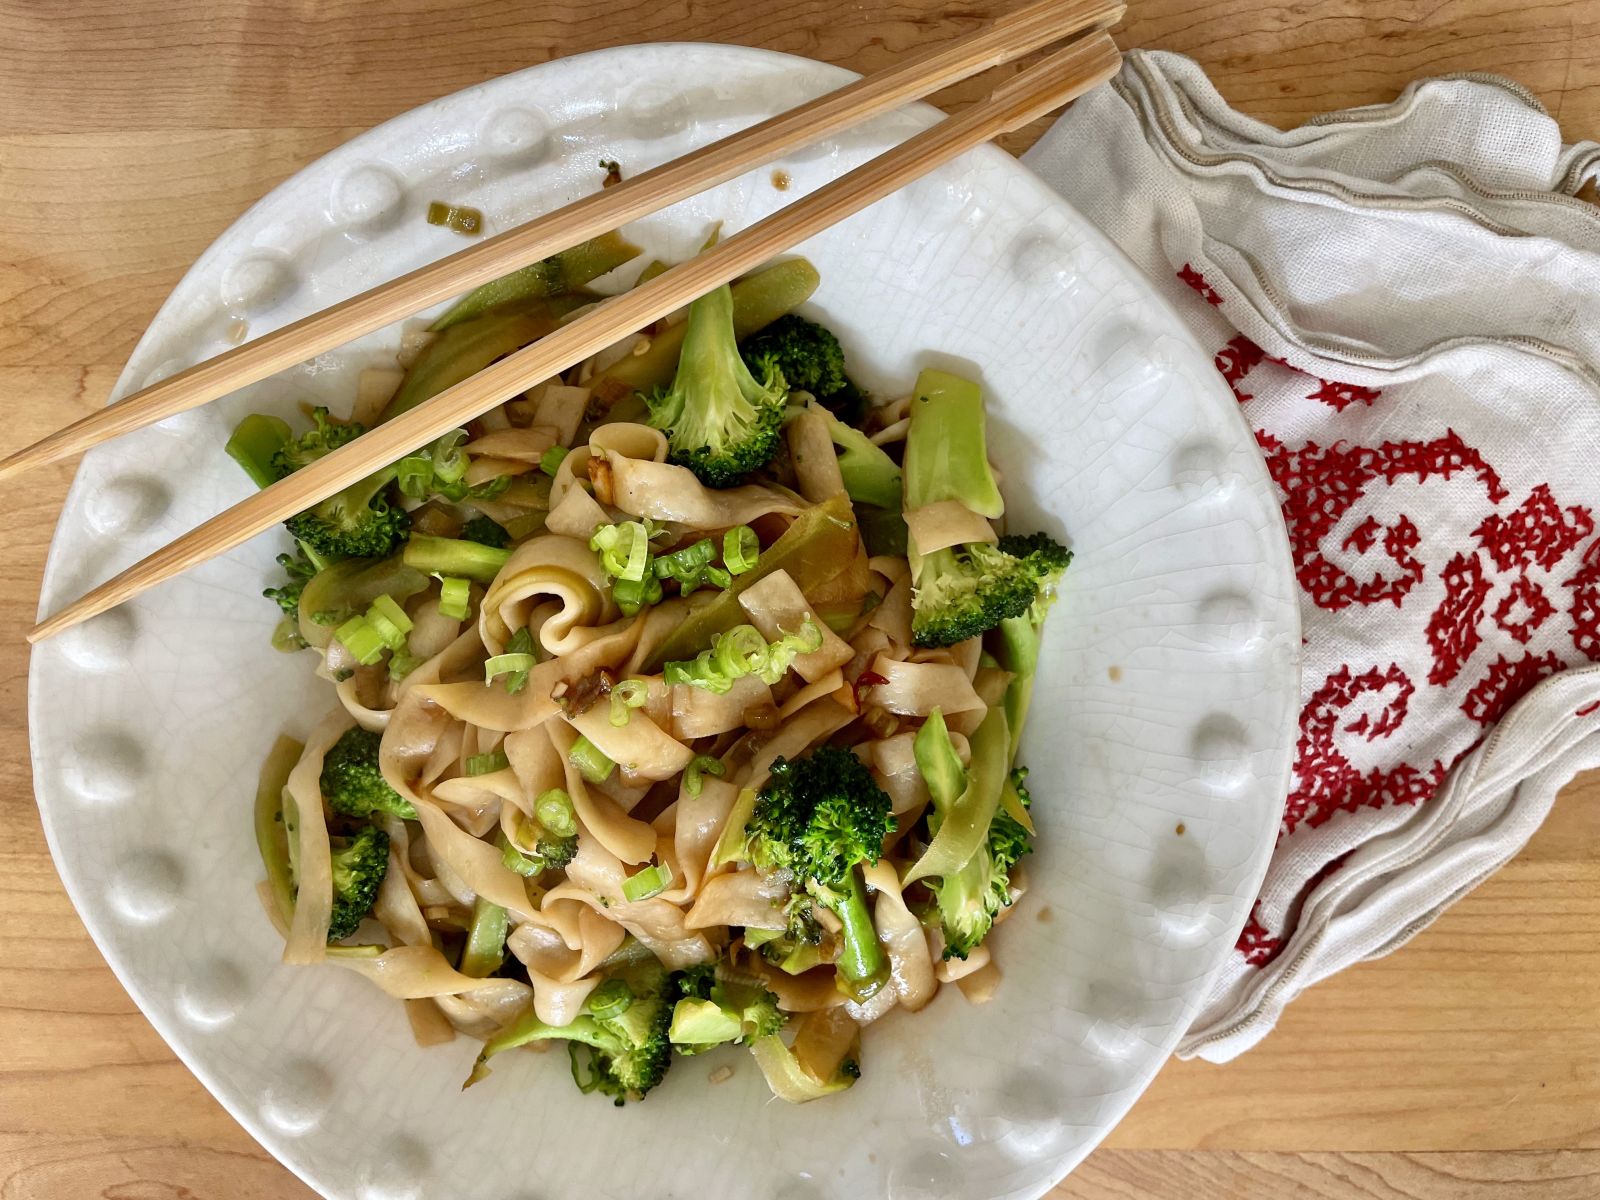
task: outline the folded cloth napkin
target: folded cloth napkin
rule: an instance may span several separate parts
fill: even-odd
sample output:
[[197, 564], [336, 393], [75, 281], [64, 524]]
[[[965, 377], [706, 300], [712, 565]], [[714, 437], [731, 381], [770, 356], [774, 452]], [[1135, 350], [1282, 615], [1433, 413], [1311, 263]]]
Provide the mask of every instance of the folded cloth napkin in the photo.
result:
[[1147, 272], [1206, 349], [1250, 422], [1280, 496], [1302, 601], [1305, 645], [1296, 766], [1269, 872], [1252, 914], [1179, 1053], [1224, 1062], [1258, 1042], [1300, 991], [1348, 965], [1393, 951], [1511, 857], [1538, 827], [1559, 788], [1579, 769], [1600, 765], [1600, 666], [1600, 586], [1600, 211], [1573, 196], [1600, 168], [1600, 144], [1563, 145], [1556, 122], [1517, 84], [1481, 74], [1421, 81], [1391, 104], [1347, 110], [1284, 133], [1230, 110], [1193, 61], [1170, 53], [1132, 52], [1115, 81], [1079, 100], [1024, 158]]

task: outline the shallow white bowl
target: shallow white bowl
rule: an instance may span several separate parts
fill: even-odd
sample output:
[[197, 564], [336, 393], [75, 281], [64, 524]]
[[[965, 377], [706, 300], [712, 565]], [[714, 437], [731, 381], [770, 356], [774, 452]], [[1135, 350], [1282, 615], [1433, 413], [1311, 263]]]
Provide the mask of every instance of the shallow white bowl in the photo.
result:
[[[1078, 553], [1054, 616], [1025, 748], [1042, 833], [1029, 895], [995, 940], [1006, 981], [992, 1004], [971, 1008], [952, 987], [920, 1015], [895, 1014], [866, 1032], [863, 1080], [843, 1096], [796, 1109], [769, 1100], [757, 1070], [737, 1051], [681, 1063], [649, 1101], [620, 1110], [573, 1090], [563, 1055], [512, 1055], [485, 1085], [458, 1092], [476, 1043], [416, 1050], [400, 1007], [336, 968], [288, 970], [257, 903], [249, 812], [257, 767], [279, 729], [302, 731], [332, 700], [300, 660], [267, 647], [275, 612], [260, 596], [282, 537], [258, 541], [34, 651], [29, 712], [39, 804], [58, 868], [96, 942], [149, 1019], [217, 1098], [273, 1153], [325, 1195], [353, 1200], [526, 1200], [720, 1197], [789, 1200], [1037, 1197], [1077, 1162], [1128, 1108], [1168, 1054], [1242, 925], [1267, 859], [1290, 766], [1299, 633], [1283, 529], [1265, 472], [1231, 395], [1173, 315], [1101, 235], [1005, 154], [985, 148], [802, 247], [823, 273], [813, 309], [842, 333], [856, 373], [881, 394], [904, 389], [925, 361], [980, 371], [992, 403], [991, 449], [1003, 472], [1014, 526], [1062, 535]], [[421, 218], [431, 198], [476, 205], [494, 232], [594, 189], [601, 157], [636, 171], [847, 81], [848, 72], [803, 59], [735, 47], [677, 44], [621, 48], [532, 68], [414, 110], [315, 162], [252, 208], [201, 257], [157, 316], [118, 383], [119, 396], [225, 348], [241, 320], [256, 335], [462, 245]], [[345, 409], [360, 368], [391, 361], [399, 334], [394, 329], [87, 456], [67, 500], [48, 564], [42, 602], [47, 611], [250, 491], [221, 445], [242, 412], [318, 400]], [[687, 257], [716, 218], [739, 228], [936, 119], [924, 106], [787, 158], [787, 196], [764, 168], [632, 229], [653, 254]], [[706, 1073], [727, 1062], [734, 1079], [712, 1087]]]

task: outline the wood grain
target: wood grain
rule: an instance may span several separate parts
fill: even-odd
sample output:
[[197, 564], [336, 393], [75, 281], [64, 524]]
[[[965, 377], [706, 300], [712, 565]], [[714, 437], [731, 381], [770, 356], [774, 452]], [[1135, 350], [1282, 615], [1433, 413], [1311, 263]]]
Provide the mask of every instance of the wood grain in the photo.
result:
[[[350, 135], [429, 98], [546, 58], [626, 42], [672, 38], [750, 42], [869, 70], [1011, 7], [993, 0], [903, 0], [867, 5], [851, 0], [561, 0], [525, 6], [486, 0], [158, 3], [153, 0], [0, 0], [0, 395], [6, 403], [0, 450], [10, 450], [100, 405], [138, 335], [191, 260], [262, 192]], [[1225, 1068], [1174, 1062], [1111, 1138], [1053, 1199], [1576, 1200], [1600, 1194], [1600, 775], [1572, 785], [1528, 850], [1398, 955], [1354, 969], [1308, 992], [1261, 1047]], [[37, 824], [27, 763], [24, 631], [35, 616], [39, 572], [71, 468], [55, 466], [0, 488], [0, 628], [0, 947], [0, 1200], [298, 1200], [311, 1194], [264, 1154], [171, 1056], [105, 967], [61, 891]], [[1302, 0], [1139, 0], [1119, 36], [1124, 45], [1175, 49], [1198, 57], [1227, 98], [1273, 123], [1292, 124], [1329, 108], [1387, 100], [1417, 74], [1496, 69], [1535, 90], [1572, 139], [1600, 132], [1600, 5], [1496, 0]], [[970, 87], [945, 94], [952, 105], [978, 97]], [[1025, 147], [1037, 127], [1007, 141]]]

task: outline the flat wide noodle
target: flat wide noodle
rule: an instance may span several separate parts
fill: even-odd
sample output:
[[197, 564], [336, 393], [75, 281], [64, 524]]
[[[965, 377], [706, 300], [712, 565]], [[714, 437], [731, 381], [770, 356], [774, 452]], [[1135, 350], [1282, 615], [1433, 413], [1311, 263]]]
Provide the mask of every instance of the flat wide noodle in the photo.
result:
[[686, 926], [693, 929], [735, 926], [783, 931], [788, 926], [782, 906], [789, 894], [789, 885], [749, 869], [716, 875], [705, 883], [698, 898], [685, 919]]
[[597, 526], [610, 523], [610, 518], [605, 509], [582, 487], [573, 487], [566, 490], [560, 501], [550, 511], [546, 519], [545, 527], [548, 532], [585, 541], [592, 537]]
[[633, 517], [680, 523], [692, 530], [716, 530], [750, 522], [768, 514], [798, 515], [805, 506], [774, 487], [751, 485], [715, 490], [704, 487], [689, 469], [665, 463], [629, 458], [613, 450], [606, 453], [612, 474], [613, 505]]
[[867, 695], [869, 701], [891, 712], [924, 717], [937, 708], [947, 715], [981, 710], [985, 707], [964, 669], [952, 663], [905, 663], [880, 654], [873, 660], [871, 669], [887, 681], [871, 688]]
[[672, 696], [674, 727], [678, 736], [686, 740], [715, 735], [744, 728], [753, 710], [769, 711], [773, 709], [771, 688], [754, 675], [746, 675], [735, 680], [728, 692], [722, 694], [685, 684], [673, 685]]
[[891, 981], [901, 1005], [912, 1011], [920, 1010], [932, 999], [937, 989], [935, 967], [921, 922], [910, 910], [903, 898], [900, 881], [893, 866], [882, 858], [878, 863], [863, 867], [863, 876], [867, 885], [876, 890], [877, 896], [874, 910], [874, 924], [891, 965]]
[[[603, 794], [592, 791], [569, 759], [577, 735], [566, 724], [554, 723], [549, 728], [549, 737], [564, 763], [567, 791], [572, 800], [580, 825], [579, 842], [581, 859], [586, 842], [585, 832], [608, 854], [623, 863], [645, 863], [654, 855], [657, 840], [655, 831], [650, 825], [627, 815], [616, 802]], [[568, 877], [572, 878], [572, 866], [568, 867]], [[620, 900], [620, 882], [617, 895]]]
[[989, 521], [956, 501], [946, 499], [903, 513], [909, 534], [917, 553], [925, 555], [956, 545], [975, 543], [993, 543], [999, 540]]
[[488, 988], [498, 988], [507, 981], [491, 977], [478, 979], [462, 975], [453, 968], [439, 951], [431, 946], [408, 946], [394, 947], [375, 957], [337, 957], [326, 960], [365, 976], [389, 995], [401, 999], [409, 999], [455, 995]]
[[793, 667], [808, 682], [817, 680], [850, 661], [853, 655], [851, 647], [816, 616], [805, 596], [786, 569], [773, 572], [742, 592], [738, 598], [750, 621], [769, 642], [800, 631], [809, 619], [820, 632], [823, 640], [819, 650], [796, 657]]
[[682, 771], [693, 757], [691, 750], [658, 727], [643, 711], [630, 710], [627, 723], [619, 727], [611, 722], [611, 704], [602, 699], [582, 713], [567, 719], [571, 726], [586, 737], [606, 755], [633, 775], [652, 781], [671, 779]]
[[824, 417], [808, 409], [790, 420], [785, 432], [799, 492], [811, 503], [821, 503], [846, 490], [831, 435]]
[[297, 809], [298, 890], [294, 914], [285, 943], [283, 962], [301, 964], [324, 961], [332, 905], [331, 854], [319, 781], [325, 754], [354, 722], [341, 708], [325, 717], [309, 735], [300, 759], [289, 775], [286, 789]]
[[550, 534], [533, 538], [516, 549], [486, 593], [480, 609], [480, 632], [489, 654], [501, 654], [513, 631], [527, 626], [531, 611], [541, 599], [554, 599], [562, 605], [558, 613], [544, 621], [537, 634], [542, 647], [551, 654], [560, 655], [569, 652], [568, 635], [577, 627], [595, 625], [614, 618], [598, 557], [583, 540]]
[[474, 836], [458, 826], [439, 806], [419, 794], [414, 803], [436, 863], [442, 858], [472, 893], [506, 909], [519, 919], [526, 920], [535, 907], [529, 901], [523, 877], [505, 867], [501, 853], [493, 845]]

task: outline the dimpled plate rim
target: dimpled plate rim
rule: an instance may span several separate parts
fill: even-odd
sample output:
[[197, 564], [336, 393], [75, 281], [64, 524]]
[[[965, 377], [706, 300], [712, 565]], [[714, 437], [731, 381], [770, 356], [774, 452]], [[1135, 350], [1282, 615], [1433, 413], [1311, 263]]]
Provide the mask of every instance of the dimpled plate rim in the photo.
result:
[[[573, 1092], [560, 1058], [519, 1055], [469, 1094], [456, 1092], [472, 1045], [415, 1050], [401, 1009], [344, 971], [284, 969], [250, 884], [258, 873], [247, 816], [256, 767], [279, 727], [299, 730], [329, 699], [298, 662], [266, 647], [272, 616], [260, 597], [280, 540], [264, 537], [33, 652], [29, 731], [44, 829], [68, 892], [113, 970], [176, 1053], [264, 1146], [325, 1196], [361, 1200], [447, 1195], [463, 1200], [720, 1196], [977, 1200], [1042, 1196], [1117, 1122], [1166, 1058], [1242, 927], [1268, 858], [1289, 774], [1297, 700], [1299, 627], [1281, 514], [1238, 405], [1176, 317], [1103, 236], [1005, 153], [984, 147], [804, 245], [825, 280], [809, 309], [836, 325], [864, 382], [890, 395], [927, 362], [980, 370], [994, 409], [993, 447], [1019, 528], [1041, 527], [1068, 539], [1079, 555], [1054, 616], [1026, 747], [1043, 835], [1029, 894], [995, 942], [1006, 980], [988, 1007], [970, 1007], [952, 987], [920, 1015], [894, 1014], [867, 1032], [864, 1080], [842, 1097], [796, 1109], [767, 1101], [758, 1072], [735, 1050], [681, 1063], [650, 1101], [619, 1111]], [[254, 205], [200, 257], [155, 318], [118, 382], [115, 397], [461, 245], [421, 219], [430, 198], [480, 206], [492, 233], [593, 189], [602, 156], [635, 171], [843, 83], [852, 74], [811, 60], [738, 47], [661, 43], [602, 51], [533, 67], [417, 108], [323, 156]], [[394, 354], [393, 328], [86, 456], [64, 507], [45, 574], [44, 612], [247, 493], [221, 442], [242, 412], [324, 399], [347, 404], [357, 372]], [[716, 218], [740, 228], [938, 118], [917, 105], [805, 150], [631, 228], [652, 254], [685, 257]], [[706, 1073], [726, 1063], [735, 1077], [712, 1087]]]

